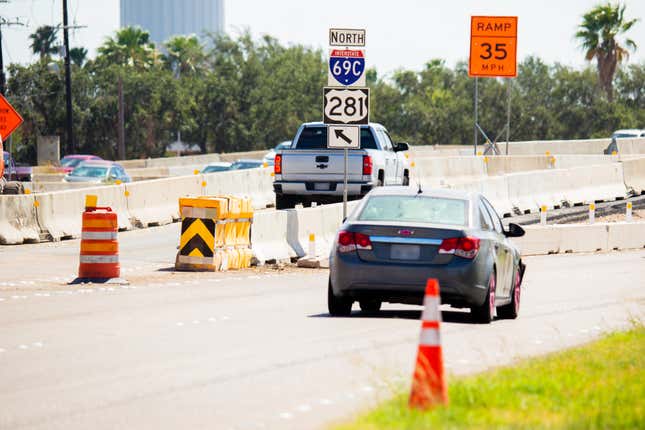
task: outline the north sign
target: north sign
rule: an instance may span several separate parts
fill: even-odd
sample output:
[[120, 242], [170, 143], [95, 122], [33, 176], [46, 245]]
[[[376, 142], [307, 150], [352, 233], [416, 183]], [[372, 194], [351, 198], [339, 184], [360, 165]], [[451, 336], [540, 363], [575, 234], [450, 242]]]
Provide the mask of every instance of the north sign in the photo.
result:
[[324, 96], [323, 100], [324, 124], [336, 124], [359, 125], [368, 124], [369, 120], [369, 88], [332, 88], [326, 87], [323, 91]]
[[471, 16], [471, 33], [469, 67], [469, 75], [473, 77], [517, 77], [517, 64], [516, 60], [517, 48], [517, 16]]
[[335, 49], [330, 51], [329, 62], [328, 86], [351, 86], [353, 85], [363, 87], [365, 86], [365, 56], [363, 50], [347, 50]]
[[350, 47], [364, 47], [365, 43], [366, 29], [341, 29], [329, 28], [329, 46]]
[[4, 141], [11, 135], [13, 131], [21, 125], [23, 121], [22, 117], [18, 114], [11, 104], [0, 94], [0, 138]]
[[331, 125], [327, 127], [327, 147], [330, 149], [360, 149], [360, 126], [349, 126]]

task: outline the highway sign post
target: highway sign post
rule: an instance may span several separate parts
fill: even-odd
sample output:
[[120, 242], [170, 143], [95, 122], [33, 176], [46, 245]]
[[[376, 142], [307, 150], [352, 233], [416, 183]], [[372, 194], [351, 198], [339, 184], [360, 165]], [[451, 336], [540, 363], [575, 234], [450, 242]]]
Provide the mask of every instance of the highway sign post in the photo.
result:
[[365, 58], [363, 50], [335, 49], [330, 51], [328, 73], [328, 86], [350, 86], [365, 87]]
[[343, 218], [347, 218], [348, 182], [348, 149], [360, 149], [360, 125], [365, 125], [369, 123], [369, 89], [365, 88], [365, 55], [363, 49], [351, 49], [351, 47], [365, 47], [366, 29], [339, 29], [330, 28], [329, 33], [329, 46], [334, 47], [340, 47], [345, 49], [332, 49], [329, 56], [328, 73], [328, 87], [323, 89], [323, 121], [327, 126], [327, 147], [331, 149], [344, 149], [344, 157]]
[[[485, 136], [478, 123], [478, 77], [497, 77], [512, 78], [517, 76], [517, 16], [471, 16], [471, 29], [469, 67], [469, 76], [475, 78], [474, 110], [475, 114], [474, 139], [474, 154], [477, 155], [478, 134], [481, 130], [488, 144], [483, 153], [485, 153], [492, 149], [494, 153], [499, 154], [499, 150], [496, 145], [497, 137], [492, 142]], [[506, 135], [506, 153], [508, 156], [508, 146], [510, 135], [510, 118], [511, 82], [509, 79], [507, 89], [507, 122], [505, 127]]]

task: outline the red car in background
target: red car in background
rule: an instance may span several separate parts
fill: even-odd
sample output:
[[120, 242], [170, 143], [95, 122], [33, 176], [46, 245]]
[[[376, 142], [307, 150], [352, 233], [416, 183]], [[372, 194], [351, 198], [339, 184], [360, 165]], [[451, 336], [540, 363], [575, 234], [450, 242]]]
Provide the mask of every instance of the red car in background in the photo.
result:
[[94, 160], [102, 160], [102, 158], [94, 155], [87, 155], [76, 154], [72, 155], [67, 155], [60, 160], [61, 167], [59, 171], [67, 174], [74, 170], [81, 163], [85, 161]]

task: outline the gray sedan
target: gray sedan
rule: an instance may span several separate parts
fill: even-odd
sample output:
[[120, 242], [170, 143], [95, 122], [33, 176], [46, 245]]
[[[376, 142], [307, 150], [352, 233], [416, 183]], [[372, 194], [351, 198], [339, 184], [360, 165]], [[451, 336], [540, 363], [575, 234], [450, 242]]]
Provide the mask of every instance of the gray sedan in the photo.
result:
[[505, 318], [516, 318], [519, 313], [521, 285], [525, 267], [521, 260], [519, 251], [508, 238], [522, 236], [525, 232], [520, 226], [510, 223], [508, 230], [504, 229], [500, 219], [490, 203], [480, 194], [449, 190], [419, 190], [409, 187], [383, 187], [372, 190], [341, 226], [330, 255], [330, 276], [328, 290], [328, 306], [331, 316], [346, 316], [350, 314], [353, 302], [358, 301], [363, 311], [379, 311], [382, 302], [417, 304], [423, 304], [425, 285], [428, 278], [438, 278], [440, 285], [441, 302], [455, 307], [470, 308], [475, 321], [490, 323], [496, 315]]

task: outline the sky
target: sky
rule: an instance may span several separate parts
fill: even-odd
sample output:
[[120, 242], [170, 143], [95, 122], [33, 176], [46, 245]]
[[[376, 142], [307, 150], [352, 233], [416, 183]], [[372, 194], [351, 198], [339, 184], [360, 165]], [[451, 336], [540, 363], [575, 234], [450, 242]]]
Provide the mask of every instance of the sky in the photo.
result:
[[[518, 15], [518, 60], [534, 54], [549, 63], [557, 62], [574, 67], [585, 66], [584, 55], [574, 38], [574, 34], [583, 14], [600, 2], [589, 0], [545, 0], [537, 1], [515, 0], [398, 0], [394, 1], [374, 0], [329, 0], [323, 1], [295, 0], [225, 0], [225, 29], [233, 37], [248, 28], [256, 38], [267, 33], [286, 45], [301, 44], [314, 48], [327, 49], [329, 28], [365, 28], [367, 32], [366, 55], [368, 67], [376, 67], [380, 76], [385, 76], [398, 69], [420, 70], [432, 58], [444, 59], [449, 66], [468, 58], [470, 15]], [[41, 25], [59, 24], [62, 20], [62, 0], [8, 0], [10, 3], [0, 3], [0, 16], [10, 20], [17, 18], [28, 23], [28, 27], [3, 27], [3, 49], [5, 62], [29, 63], [37, 58], [30, 52], [28, 35]], [[119, 25], [119, 0], [68, 0], [70, 23], [88, 27], [71, 32], [70, 46], [85, 46], [93, 56], [106, 37], [112, 35]], [[627, 17], [641, 19], [628, 35], [641, 47], [630, 58], [630, 62], [645, 63], [645, 0], [629, 0], [625, 1]]]

